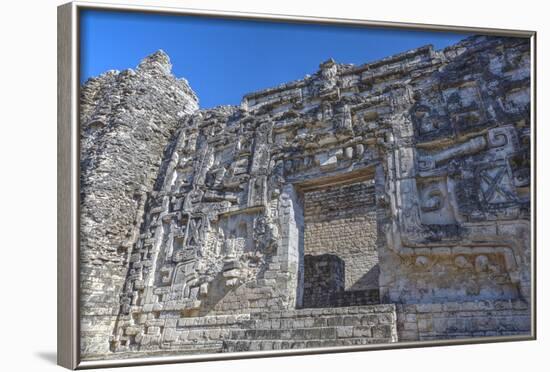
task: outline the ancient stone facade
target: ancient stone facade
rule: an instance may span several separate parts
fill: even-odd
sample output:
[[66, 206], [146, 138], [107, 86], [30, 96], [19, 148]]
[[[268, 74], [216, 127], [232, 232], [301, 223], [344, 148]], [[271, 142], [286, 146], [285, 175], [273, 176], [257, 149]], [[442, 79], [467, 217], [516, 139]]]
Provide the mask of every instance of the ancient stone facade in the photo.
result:
[[198, 111], [197, 99], [185, 81], [172, 77], [168, 57], [161, 51], [145, 59], [135, 71], [110, 72], [88, 82], [82, 87], [81, 220], [82, 357], [89, 358], [152, 354], [253, 351], [530, 333], [530, 201], [530, 52], [528, 39], [474, 36], [439, 52], [427, 46], [360, 66], [339, 64], [331, 60], [321, 63], [319, 72], [300, 80], [246, 95], [240, 107], [226, 106]]

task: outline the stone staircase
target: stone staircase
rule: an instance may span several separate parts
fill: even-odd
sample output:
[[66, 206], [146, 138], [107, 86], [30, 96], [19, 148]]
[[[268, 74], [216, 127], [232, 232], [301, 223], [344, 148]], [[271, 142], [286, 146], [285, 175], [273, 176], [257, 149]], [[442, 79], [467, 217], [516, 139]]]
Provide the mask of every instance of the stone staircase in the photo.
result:
[[250, 320], [243, 322], [241, 329], [233, 329], [223, 343], [223, 352], [256, 351], [309, 348], [361, 345], [396, 342], [397, 338], [395, 305], [370, 305], [349, 307], [331, 308], [305, 309], [277, 312], [251, 314]]

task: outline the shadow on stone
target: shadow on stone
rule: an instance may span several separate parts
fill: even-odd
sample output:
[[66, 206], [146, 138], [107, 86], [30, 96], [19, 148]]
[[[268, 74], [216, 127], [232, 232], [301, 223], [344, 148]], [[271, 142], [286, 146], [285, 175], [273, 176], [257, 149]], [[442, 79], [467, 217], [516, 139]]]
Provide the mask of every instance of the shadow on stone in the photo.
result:
[[350, 291], [369, 289], [377, 289], [379, 286], [379, 277], [380, 273], [379, 264], [376, 264], [366, 273], [349, 288]]

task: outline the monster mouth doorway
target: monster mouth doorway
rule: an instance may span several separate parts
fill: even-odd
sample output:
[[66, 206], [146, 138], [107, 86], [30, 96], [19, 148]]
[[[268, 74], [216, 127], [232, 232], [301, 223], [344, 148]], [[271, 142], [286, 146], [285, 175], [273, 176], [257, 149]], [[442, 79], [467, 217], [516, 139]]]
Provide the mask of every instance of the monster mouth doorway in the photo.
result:
[[300, 206], [296, 211], [302, 214], [297, 219], [300, 231], [298, 235], [300, 240], [299, 262], [297, 280], [297, 296], [296, 307], [308, 308], [353, 306], [379, 303], [378, 227], [375, 197], [374, 172], [368, 168], [339, 175], [308, 180], [295, 185]]

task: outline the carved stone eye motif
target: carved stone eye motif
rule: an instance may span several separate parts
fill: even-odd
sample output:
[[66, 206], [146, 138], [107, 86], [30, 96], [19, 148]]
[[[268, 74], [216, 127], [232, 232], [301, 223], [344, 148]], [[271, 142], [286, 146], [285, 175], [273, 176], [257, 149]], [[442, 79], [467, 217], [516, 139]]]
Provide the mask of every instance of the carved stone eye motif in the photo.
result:
[[436, 186], [434, 186], [425, 193], [422, 201], [421, 210], [424, 212], [429, 212], [438, 210], [442, 208], [443, 204], [443, 194], [440, 189]]

